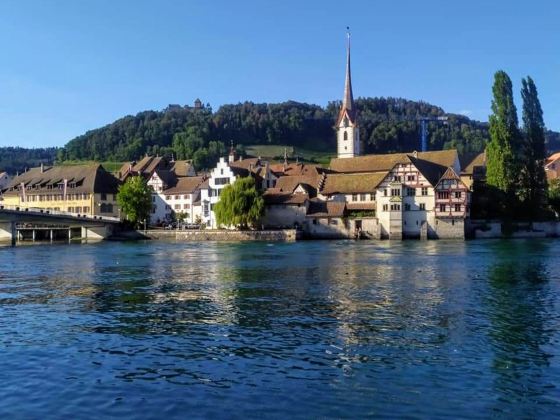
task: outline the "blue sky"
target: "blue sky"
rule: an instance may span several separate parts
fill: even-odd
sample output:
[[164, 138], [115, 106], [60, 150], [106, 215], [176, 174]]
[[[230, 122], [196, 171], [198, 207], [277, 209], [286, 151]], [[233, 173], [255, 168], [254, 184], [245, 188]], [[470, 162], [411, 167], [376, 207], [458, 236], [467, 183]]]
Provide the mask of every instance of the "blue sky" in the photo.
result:
[[490, 111], [492, 75], [498, 68], [507, 71], [513, 80], [517, 107], [521, 109], [520, 78], [530, 74], [538, 86], [547, 126], [560, 131], [560, 2], [549, 0], [539, 1], [499, 0], [439, 1], [435, 0], [283, 1], [101, 0], [3, 0], [0, 4], [0, 146], [18, 145], [27, 147], [62, 146], [73, 137], [127, 115], [148, 109], [162, 109], [169, 103], [190, 104], [197, 96], [217, 109], [222, 104], [246, 101], [273, 102], [292, 100], [322, 104], [342, 96], [344, 77], [345, 27], [351, 25], [354, 96], [393, 96], [426, 101], [442, 107], [448, 112], [463, 113], [473, 118], [486, 121]]

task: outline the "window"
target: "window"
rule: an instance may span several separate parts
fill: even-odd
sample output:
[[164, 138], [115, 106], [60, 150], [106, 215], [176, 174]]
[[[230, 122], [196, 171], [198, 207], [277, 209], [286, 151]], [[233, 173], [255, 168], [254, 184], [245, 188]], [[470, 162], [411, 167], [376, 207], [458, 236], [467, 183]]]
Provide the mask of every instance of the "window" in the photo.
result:
[[421, 195], [423, 196], [427, 196], [428, 194], [428, 188], [426, 187], [422, 187], [421, 191]]
[[365, 201], [367, 200], [366, 195], [367, 194], [361, 194], [360, 197], [360, 201]]
[[454, 196], [456, 199], [460, 199], [462, 197], [462, 193], [460, 191], [456, 191], [454, 194]]
[[446, 210], [446, 205], [444, 204], [440, 204], [440, 212], [445, 212]]
[[393, 179], [394, 182], [401, 182], [401, 176], [394, 176]]
[[175, 210], [179, 210], [181, 209], [181, 205], [179, 204], [175, 204], [174, 207]]
[[406, 211], [410, 211], [411, 209], [411, 208], [410, 204], [406, 203], [404, 206], [404, 210]]
[[415, 181], [415, 175], [408, 175], [407, 177], [407, 181]]
[[170, 195], [166, 195], [165, 198], [167, 201], [171, 200], [171, 196]]
[[425, 210], [425, 203], [420, 203], [419, 205], [419, 209], [421, 210]]
[[386, 189], [384, 189], [384, 196], [387, 196], [388, 194], [388, 190]]
[[375, 193], [371, 193], [373, 194], [370, 194], [370, 201], [375, 201]]
[[155, 205], [153, 206], [152, 207], [152, 214], [155, 214], [157, 210], [157, 206]]
[[179, 200], [180, 199], [180, 195], [175, 195], [174, 199], [175, 197], [175, 200]]
[[455, 212], [461, 212], [461, 205], [459, 204], [455, 204]]
[[223, 169], [220, 169], [220, 175], [223, 175]]
[[343, 139], [346, 140], [348, 140], [348, 135], [347, 131], [344, 131], [343, 135]]
[[391, 211], [400, 211], [400, 205], [398, 204], [391, 204]]
[[407, 188], [407, 195], [410, 196], [415, 196], [416, 194], [416, 189], [414, 188]]
[[166, 205], [165, 208], [166, 210], [170, 210], [171, 208], [171, 206], [170, 205]]
[[449, 191], [438, 191], [437, 196], [438, 199], [449, 199]]
[[183, 207], [185, 209], [189, 209], [190, 208], [190, 204], [184, 204]]
[[155, 203], [156, 201], [156, 197], [154, 196], [152, 196], [152, 202]]
[[329, 219], [329, 224], [334, 225], [338, 225], [338, 220], [334, 219]]
[[220, 178], [216, 178], [214, 182], [215, 185], [224, 185], [229, 184], [229, 178], [227, 177], [224, 177]]
[[90, 212], [90, 208], [88, 206], [84, 206], [86, 207], [83, 207], [83, 211], [84, 213], [88, 213]]
[[105, 193], [101, 193], [101, 200], [107, 200], [107, 194]]
[[397, 188], [393, 189], [391, 189], [391, 196], [400, 196], [401, 192], [401, 190]]
[[352, 201], [358, 201], [358, 198], [357, 194], [353, 194], [352, 197]]

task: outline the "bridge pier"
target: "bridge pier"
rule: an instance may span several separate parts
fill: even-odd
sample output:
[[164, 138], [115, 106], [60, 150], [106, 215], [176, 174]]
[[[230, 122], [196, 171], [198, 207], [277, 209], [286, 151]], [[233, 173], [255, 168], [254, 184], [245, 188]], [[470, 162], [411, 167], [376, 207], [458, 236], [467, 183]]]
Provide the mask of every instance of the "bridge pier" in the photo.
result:
[[17, 239], [16, 222], [12, 221], [6, 222], [0, 222], [0, 241], [10, 241], [12, 246], [15, 246]]

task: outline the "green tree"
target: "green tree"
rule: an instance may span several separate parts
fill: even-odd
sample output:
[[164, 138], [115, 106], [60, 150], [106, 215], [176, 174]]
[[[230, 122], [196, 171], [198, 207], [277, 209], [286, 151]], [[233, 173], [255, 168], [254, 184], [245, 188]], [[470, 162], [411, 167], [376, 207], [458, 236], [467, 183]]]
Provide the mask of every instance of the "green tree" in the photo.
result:
[[264, 201], [256, 186], [255, 181], [251, 176], [237, 179], [233, 184], [228, 185], [222, 190], [219, 202], [213, 207], [218, 225], [233, 226], [244, 229], [254, 225], [264, 214]]
[[487, 181], [488, 185], [504, 192], [511, 199], [515, 195], [520, 167], [520, 138], [516, 108], [513, 101], [512, 84], [508, 75], [503, 71], [498, 71], [494, 78], [492, 109], [493, 113], [489, 118], [489, 125], [490, 141], [486, 147], [487, 161]]
[[543, 114], [536, 87], [531, 77], [527, 77], [526, 79], [522, 79], [522, 88], [521, 93], [523, 101], [523, 110], [522, 114], [523, 124], [523, 152], [524, 158], [523, 167], [521, 171], [521, 197], [531, 211], [533, 216], [544, 207], [547, 185], [544, 163], [546, 157], [545, 142], [545, 127], [543, 118]]
[[149, 218], [149, 216], [152, 206], [151, 188], [150, 190], [145, 179], [138, 176], [129, 177], [125, 183], [119, 187], [119, 190], [117, 196], [117, 203], [126, 216], [129, 221], [136, 225], [140, 224]]
[[560, 214], [560, 179], [553, 179], [550, 183], [548, 190], [548, 201], [553, 210], [558, 214]]

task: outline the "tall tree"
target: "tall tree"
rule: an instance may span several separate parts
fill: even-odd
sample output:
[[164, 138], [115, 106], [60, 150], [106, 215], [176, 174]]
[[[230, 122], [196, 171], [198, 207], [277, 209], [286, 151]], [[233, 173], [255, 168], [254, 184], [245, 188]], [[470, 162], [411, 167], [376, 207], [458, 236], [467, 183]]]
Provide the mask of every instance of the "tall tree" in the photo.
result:
[[487, 184], [506, 193], [510, 198], [514, 196], [518, 182], [521, 158], [520, 137], [516, 107], [514, 105], [511, 80], [505, 71], [497, 71], [494, 77], [492, 108], [493, 113], [489, 118], [489, 125], [490, 141], [486, 147], [487, 161]]
[[147, 184], [146, 180], [142, 177], [138, 176], [128, 177], [126, 182], [120, 186], [117, 196], [117, 203], [127, 217], [127, 219], [136, 225], [140, 224], [149, 218], [149, 216], [152, 206], [152, 202], [151, 191]]
[[524, 160], [523, 167], [521, 171], [521, 197], [533, 212], [543, 207], [545, 201], [547, 185], [544, 163], [546, 157], [545, 142], [545, 127], [543, 118], [543, 114], [536, 87], [532, 78], [528, 76], [526, 79], [522, 79], [522, 88], [521, 93], [523, 101], [523, 110], [522, 114], [523, 126], [523, 150]]
[[244, 229], [255, 224], [264, 215], [264, 201], [260, 193], [256, 188], [255, 181], [251, 176], [237, 179], [234, 183], [225, 187], [221, 192], [219, 202], [215, 205], [214, 210], [218, 225], [233, 226]]

